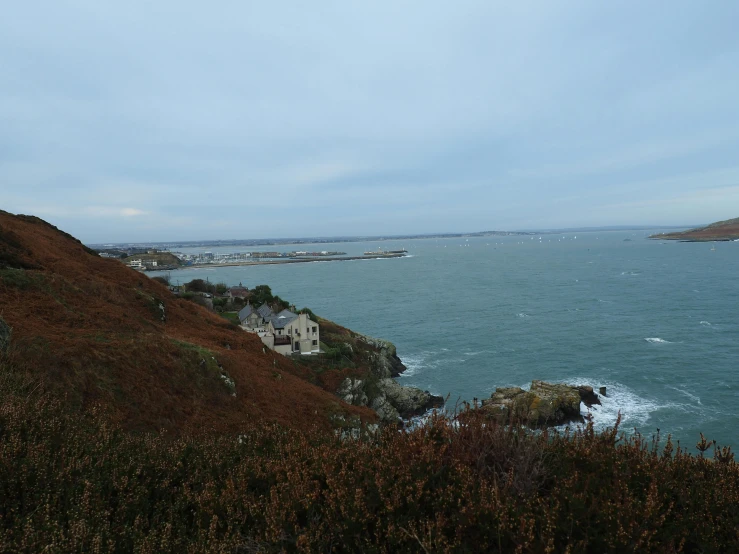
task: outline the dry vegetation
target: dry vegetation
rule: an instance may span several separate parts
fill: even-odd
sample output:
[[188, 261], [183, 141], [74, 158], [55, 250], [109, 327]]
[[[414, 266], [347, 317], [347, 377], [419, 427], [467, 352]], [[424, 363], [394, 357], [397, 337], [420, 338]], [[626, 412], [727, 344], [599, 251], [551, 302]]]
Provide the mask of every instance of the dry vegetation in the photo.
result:
[[31, 383], [10, 385], [5, 372], [0, 423], [0, 552], [595, 552], [735, 552], [738, 546], [739, 467], [723, 451], [715, 450], [713, 459], [691, 456], [671, 443], [637, 436], [619, 441], [616, 431], [597, 435], [592, 429], [571, 435], [534, 435], [519, 426], [501, 427], [470, 415], [454, 425], [440, 417], [413, 431], [401, 432], [390, 429], [363, 440], [341, 440], [324, 431], [300, 431], [275, 424], [243, 423], [240, 435], [206, 432], [170, 437], [160, 434], [134, 434], [113, 423], [102, 408], [71, 415], [60, 402], [26, 392]]
[[[284, 357], [264, 349], [260, 340], [198, 305], [173, 296], [166, 287], [114, 260], [99, 258], [74, 239], [39, 219], [0, 213], [0, 316], [13, 328], [13, 339], [6, 357], [13, 367], [38, 385], [40, 391], [67, 395], [70, 403], [83, 407], [96, 403], [109, 406], [127, 429], [180, 431], [196, 428], [237, 431], [242, 421], [257, 418], [303, 429], [314, 427], [331, 428], [331, 416], [341, 412], [349, 417], [374, 420], [374, 412], [342, 404], [335, 396], [301, 378], [301, 369]], [[237, 386], [235, 399], [216, 371], [208, 371], [187, 345], [207, 350]]]
[[[9, 345], [0, 340], [0, 552], [368, 552], [735, 552], [739, 550], [739, 470], [731, 452], [700, 438], [697, 457], [660, 436], [622, 438], [616, 430], [598, 434], [591, 429], [567, 435], [533, 433], [517, 425], [498, 426], [472, 411], [453, 421], [438, 416], [420, 428], [401, 432], [391, 428], [357, 439], [338, 439], [332, 424], [337, 416], [373, 419], [368, 411], [347, 406], [301, 377], [309, 369], [263, 351], [259, 341], [193, 303], [171, 299], [165, 288], [113, 261], [92, 256], [81, 245], [43, 222], [0, 214], [0, 316], [13, 328]], [[220, 376], [223, 371], [236, 381], [236, 398]], [[350, 338], [338, 325], [326, 331]], [[159, 302], [165, 300], [166, 321], [162, 321]]]

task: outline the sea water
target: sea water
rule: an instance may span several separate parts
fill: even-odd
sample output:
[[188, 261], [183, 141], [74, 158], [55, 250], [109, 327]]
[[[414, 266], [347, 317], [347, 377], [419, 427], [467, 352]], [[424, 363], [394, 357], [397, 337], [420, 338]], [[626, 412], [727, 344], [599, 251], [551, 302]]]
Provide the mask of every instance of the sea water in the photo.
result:
[[645, 231], [617, 231], [521, 236], [429, 239], [310, 245], [300, 245], [301, 250], [342, 250], [356, 256], [368, 250], [407, 248], [407, 258], [179, 270], [170, 273], [173, 283], [199, 278], [248, 286], [268, 284], [276, 295], [358, 332], [393, 341], [408, 370], [399, 378], [402, 384], [416, 386], [450, 398], [449, 404], [489, 397], [497, 386], [525, 386], [535, 379], [607, 387], [607, 396], [591, 411], [597, 428], [611, 427], [620, 411], [623, 430], [650, 435], [659, 428], [663, 436], [669, 433], [686, 445], [694, 445], [700, 431], [723, 445], [739, 445], [739, 243], [686, 243], [646, 239]]

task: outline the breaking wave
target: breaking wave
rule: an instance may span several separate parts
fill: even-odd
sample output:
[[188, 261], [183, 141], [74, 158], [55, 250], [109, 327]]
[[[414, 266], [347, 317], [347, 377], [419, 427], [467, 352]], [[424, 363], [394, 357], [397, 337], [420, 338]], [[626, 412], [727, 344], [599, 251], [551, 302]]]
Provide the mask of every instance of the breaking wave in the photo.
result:
[[609, 384], [607, 388], [607, 397], [600, 396], [601, 405], [596, 405], [590, 408], [581, 403], [581, 413], [584, 417], [591, 416], [595, 429], [600, 430], [614, 426], [620, 412], [622, 418], [621, 423], [621, 428], [626, 430], [647, 425], [650, 420], [651, 414], [661, 409], [670, 408], [670, 404], [659, 405], [655, 400], [642, 397], [624, 385], [618, 384]]

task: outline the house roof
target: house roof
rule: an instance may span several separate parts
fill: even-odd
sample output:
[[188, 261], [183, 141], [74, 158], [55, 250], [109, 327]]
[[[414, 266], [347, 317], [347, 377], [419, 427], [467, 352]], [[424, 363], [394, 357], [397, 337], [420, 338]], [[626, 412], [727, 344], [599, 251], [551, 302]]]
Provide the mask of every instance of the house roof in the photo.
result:
[[273, 313], [271, 309], [267, 304], [268, 303], [263, 303], [257, 310], [258, 313], [265, 319], [266, 319], [274, 314]]
[[251, 305], [249, 304], [248, 304], [238, 312], [238, 316], [241, 322], [247, 319], [249, 315], [251, 315], [255, 311]]
[[279, 329], [283, 328], [288, 325], [298, 317], [296, 314], [288, 310], [284, 310], [277, 314], [272, 316], [268, 318], [272, 325], [275, 329]]
[[247, 288], [243, 287], [232, 287], [228, 290], [232, 296], [244, 296], [248, 295], [249, 292]]

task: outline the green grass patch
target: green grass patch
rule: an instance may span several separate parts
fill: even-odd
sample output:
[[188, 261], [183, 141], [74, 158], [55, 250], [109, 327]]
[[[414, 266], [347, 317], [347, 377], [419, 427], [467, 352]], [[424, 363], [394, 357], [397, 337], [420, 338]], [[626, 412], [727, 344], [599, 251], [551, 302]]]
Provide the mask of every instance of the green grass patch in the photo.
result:
[[240, 321], [237, 312], [224, 312], [220, 314], [220, 315], [227, 320], [232, 323], [236, 325], [240, 325]]
[[10, 288], [15, 288], [25, 290], [32, 288], [34, 284], [34, 278], [22, 269], [0, 269], [0, 279], [4, 285]]

